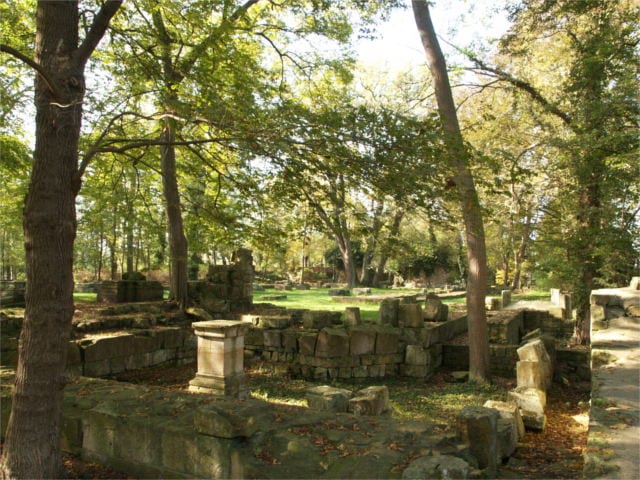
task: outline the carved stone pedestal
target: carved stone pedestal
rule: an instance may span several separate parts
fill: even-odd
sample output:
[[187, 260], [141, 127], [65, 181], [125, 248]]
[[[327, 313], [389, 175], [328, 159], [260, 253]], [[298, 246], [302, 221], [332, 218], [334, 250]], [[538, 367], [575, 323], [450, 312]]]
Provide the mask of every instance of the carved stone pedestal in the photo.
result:
[[222, 396], [241, 398], [246, 398], [248, 395], [245, 384], [243, 366], [244, 336], [248, 324], [240, 321], [230, 320], [217, 320], [213, 321], [194, 322], [192, 326], [198, 339], [197, 370], [195, 378], [190, 381], [189, 391], [210, 393]]

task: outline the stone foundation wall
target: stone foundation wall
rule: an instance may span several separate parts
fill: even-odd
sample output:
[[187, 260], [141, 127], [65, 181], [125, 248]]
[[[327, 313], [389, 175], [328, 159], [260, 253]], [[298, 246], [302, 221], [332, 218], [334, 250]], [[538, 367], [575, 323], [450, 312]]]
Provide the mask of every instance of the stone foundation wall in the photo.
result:
[[274, 369], [307, 378], [324, 379], [380, 377], [400, 375], [421, 378], [431, 376], [442, 363], [442, 343], [466, 331], [467, 325], [466, 317], [455, 318], [443, 323], [422, 322], [416, 327], [396, 327], [385, 325], [364, 324], [348, 326], [338, 325], [340, 314], [335, 312], [308, 312], [304, 317], [302, 326], [284, 311], [264, 315], [246, 315], [241, 318], [252, 325], [245, 335], [245, 351], [247, 356], [261, 358], [273, 364]]
[[246, 312], [251, 310], [253, 298], [253, 282], [254, 276], [253, 263], [251, 251], [244, 249], [239, 249], [233, 256], [235, 263], [228, 265], [216, 265], [210, 266], [205, 280], [189, 282], [188, 289], [189, 298], [193, 304], [203, 309], [216, 318], [231, 312]]
[[161, 283], [155, 281], [137, 280], [122, 280], [118, 281], [104, 281], [99, 284], [97, 298], [98, 302], [113, 303], [143, 302], [148, 301], [157, 301], [163, 299], [163, 288]]

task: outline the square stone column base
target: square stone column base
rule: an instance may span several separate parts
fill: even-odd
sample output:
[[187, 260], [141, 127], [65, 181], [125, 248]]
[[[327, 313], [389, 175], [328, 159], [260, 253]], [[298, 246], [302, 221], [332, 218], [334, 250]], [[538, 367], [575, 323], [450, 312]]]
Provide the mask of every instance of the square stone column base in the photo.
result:
[[196, 376], [190, 381], [188, 390], [193, 392], [206, 393], [220, 396], [231, 397], [242, 399], [248, 398], [248, 392], [245, 384], [244, 373], [226, 376], [225, 377], [199, 373], [196, 373]]

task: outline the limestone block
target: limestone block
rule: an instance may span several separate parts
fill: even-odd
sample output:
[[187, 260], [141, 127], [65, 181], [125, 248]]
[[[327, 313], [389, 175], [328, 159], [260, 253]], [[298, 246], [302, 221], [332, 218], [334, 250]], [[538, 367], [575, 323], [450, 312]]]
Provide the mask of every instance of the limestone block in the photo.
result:
[[458, 438], [465, 443], [474, 457], [478, 460], [478, 464], [481, 469], [486, 469], [491, 477], [496, 469], [498, 457], [497, 424], [499, 416], [498, 411], [490, 408], [473, 406], [466, 406], [458, 414], [456, 418], [456, 429]]
[[426, 366], [428, 359], [428, 354], [422, 346], [414, 345], [407, 345], [405, 352], [405, 364], [410, 365], [419, 365]]
[[295, 330], [283, 330], [281, 338], [282, 342], [282, 346], [285, 352], [291, 353], [292, 352], [297, 352], [297, 334]]
[[363, 326], [361, 327], [352, 328], [349, 332], [349, 351], [351, 356], [362, 355], [369, 355], [374, 353], [376, 341], [376, 331], [371, 328]]
[[360, 308], [359, 307], [346, 307], [344, 314], [344, 324], [348, 326], [356, 326], [361, 324]]
[[263, 330], [259, 329], [251, 328], [246, 331], [245, 337], [245, 344], [252, 346], [264, 346], [264, 335]]
[[309, 408], [319, 410], [323, 410], [335, 412], [347, 412], [349, 401], [353, 396], [353, 394], [350, 390], [337, 388], [324, 385], [313, 387], [307, 390], [306, 397]]
[[509, 458], [515, 451], [518, 443], [518, 434], [514, 418], [501, 418], [503, 417], [497, 419], [497, 431], [498, 453], [500, 459], [505, 460]]
[[408, 480], [439, 479], [465, 479], [469, 478], [471, 468], [467, 462], [460, 458], [448, 455], [422, 456], [411, 462], [403, 472], [402, 478]]
[[320, 329], [331, 326], [335, 323], [339, 323], [341, 315], [340, 312], [326, 311], [305, 311], [303, 315], [303, 326], [307, 329]]
[[282, 344], [281, 333], [279, 330], [263, 330], [264, 343], [262, 344], [266, 347], [269, 347], [277, 349], [281, 348]]
[[398, 322], [401, 327], [418, 328], [423, 326], [424, 322], [422, 309], [419, 303], [411, 303], [407, 304], [401, 303], [398, 307]]
[[[434, 294], [427, 294], [425, 301], [425, 306], [423, 314], [424, 320], [429, 321], [435, 321], [440, 322], [446, 320], [446, 316], [443, 312], [445, 306], [446, 307], [438, 296]], [[448, 312], [448, 306], [447, 309]]]
[[517, 367], [522, 369], [523, 379], [523, 385], [520, 384], [520, 377], [518, 373], [518, 386], [532, 387], [539, 388], [536, 384], [542, 386], [541, 390], [547, 390], [551, 385], [553, 377], [553, 364], [543, 340], [539, 338], [526, 343], [517, 349], [518, 357], [521, 362], [535, 362], [539, 364], [536, 368], [530, 364]]
[[544, 430], [546, 423], [546, 417], [544, 413], [544, 409], [546, 405], [546, 395], [544, 391], [533, 388], [521, 387], [516, 388], [508, 393], [508, 400], [517, 404], [520, 409], [522, 418], [525, 428], [539, 431]]
[[398, 326], [398, 317], [399, 305], [400, 303], [398, 299], [384, 299], [380, 304], [377, 319], [378, 324], [385, 325]]
[[184, 311], [189, 315], [194, 318], [198, 321], [209, 321], [213, 320], [212, 316], [205, 310], [201, 308], [195, 307], [189, 307]]
[[385, 412], [389, 409], [389, 399], [388, 388], [385, 386], [371, 386], [356, 392], [355, 396], [349, 400], [348, 411], [355, 415], [379, 415]]
[[515, 423], [518, 439], [521, 439], [525, 433], [525, 429], [520, 412], [520, 410], [517, 404], [513, 402], [507, 402], [491, 400], [485, 401], [484, 407], [496, 409], [499, 413], [500, 418], [513, 418]]
[[193, 423], [195, 431], [201, 434], [214, 437], [231, 439], [234, 438], [244, 438], [251, 437], [258, 429], [261, 421], [268, 421], [265, 415], [260, 415], [260, 408], [258, 408], [251, 402], [237, 402], [232, 407], [228, 404], [215, 405], [211, 403], [199, 406], [194, 412]]
[[349, 336], [346, 331], [347, 330], [336, 328], [324, 328], [318, 335], [315, 352], [315, 356], [322, 358], [341, 357], [349, 355]]
[[553, 288], [551, 289], [550, 290], [550, 301], [555, 305], [560, 305], [560, 297], [561, 293], [560, 289], [557, 289]]
[[266, 329], [281, 329], [288, 328], [291, 324], [291, 316], [268, 316], [266, 315], [261, 317], [260, 321], [259, 326]]
[[371, 289], [369, 288], [353, 288], [351, 291], [352, 294], [356, 296], [360, 296], [369, 295], [371, 294]]
[[630, 282], [629, 287], [631, 290], [640, 290], [640, 276], [637, 276], [632, 278]]
[[496, 297], [487, 296], [485, 299], [485, 306], [486, 310], [490, 311], [494, 311], [502, 309], [501, 308], [501, 302], [500, 298]]
[[520, 361], [516, 363], [517, 381], [517, 387], [524, 387], [533, 388], [546, 391], [550, 385], [550, 381], [544, 371], [544, 368], [540, 362], [524, 361]]
[[301, 355], [309, 356], [313, 356], [315, 353], [318, 334], [316, 333], [302, 333], [298, 338], [298, 349]]
[[327, 292], [329, 296], [350, 296], [352, 292], [348, 289], [331, 289]]
[[380, 326], [377, 330], [375, 352], [377, 355], [392, 354], [397, 353], [398, 349], [399, 330], [393, 329], [385, 329]]
[[503, 309], [511, 303], [511, 290], [502, 290], [501, 293], [501, 303]]

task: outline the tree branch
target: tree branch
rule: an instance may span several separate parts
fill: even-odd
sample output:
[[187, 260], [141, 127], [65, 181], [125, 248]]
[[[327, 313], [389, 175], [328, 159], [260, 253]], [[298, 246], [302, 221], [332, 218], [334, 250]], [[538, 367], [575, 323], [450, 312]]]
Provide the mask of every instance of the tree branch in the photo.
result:
[[49, 76], [45, 69], [39, 64], [25, 55], [21, 53], [15, 49], [9, 46], [4, 44], [0, 44], [0, 51], [11, 55], [29, 66], [35, 70], [43, 79], [52, 93], [55, 99], [59, 100], [61, 97], [52, 80]]
[[76, 51], [74, 55], [76, 61], [79, 65], [84, 66], [95, 49], [103, 37], [105, 33], [110, 21], [122, 4], [123, 0], [107, 0], [98, 12], [93, 21], [88, 33], [82, 43]]

